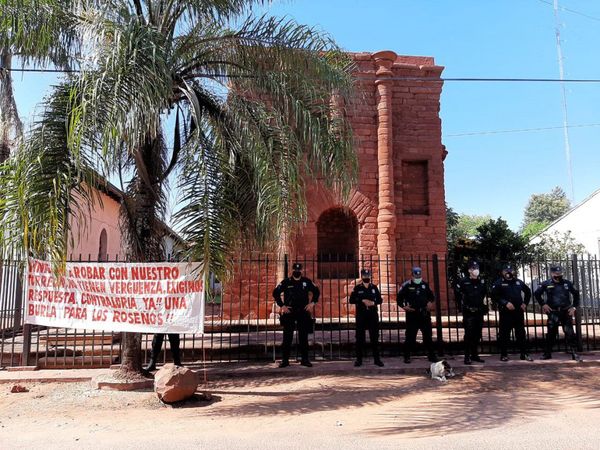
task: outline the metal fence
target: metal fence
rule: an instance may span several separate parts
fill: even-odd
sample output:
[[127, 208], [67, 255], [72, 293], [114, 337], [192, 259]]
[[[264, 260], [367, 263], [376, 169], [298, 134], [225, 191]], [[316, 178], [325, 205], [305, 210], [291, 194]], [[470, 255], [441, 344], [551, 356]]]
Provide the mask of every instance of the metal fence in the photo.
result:
[[[315, 311], [315, 330], [309, 339], [312, 358], [316, 360], [340, 360], [352, 358], [354, 353], [354, 309], [348, 302], [349, 294], [359, 279], [350, 278], [363, 266], [372, 270], [374, 283], [380, 286], [384, 301], [380, 309], [380, 340], [383, 357], [393, 357], [401, 354], [404, 340], [405, 316], [396, 305], [396, 294], [403, 281], [409, 278], [412, 266], [422, 267], [424, 279], [429, 282], [436, 296], [436, 306], [432, 316], [434, 341], [440, 354], [457, 354], [463, 351], [462, 316], [456, 304], [452, 287], [464, 269], [463, 263], [448, 260], [445, 255], [416, 255], [394, 259], [366, 258], [359, 261], [346, 255], [342, 258], [330, 257], [301, 258], [305, 275], [313, 279], [322, 293]], [[282, 332], [272, 294], [273, 288], [295, 260], [286, 257], [279, 260], [268, 255], [250, 258], [240, 258], [233, 263], [233, 277], [223, 286], [212, 276], [206, 304], [205, 331], [203, 335], [183, 335], [181, 341], [183, 362], [271, 360], [279, 358]], [[0, 263], [0, 367], [32, 365], [42, 368], [85, 368], [106, 367], [119, 362], [121, 347], [121, 333], [25, 325], [23, 321], [22, 266], [18, 261], [5, 260]], [[577, 314], [576, 327], [582, 350], [587, 351], [600, 348], [600, 259], [574, 256], [562, 262], [566, 278], [572, 279], [581, 292], [582, 305]], [[526, 329], [531, 351], [542, 351], [545, 334], [545, 316], [533, 298], [526, 312]], [[519, 277], [535, 291], [540, 282], [549, 277], [548, 270], [555, 261], [535, 261], [519, 265]], [[482, 343], [482, 353], [497, 353], [498, 312], [491, 308], [485, 318]], [[482, 261], [482, 274], [491, 280], [498, 276], [499, 261]], [[152, 335], [143, 335], [142, 348], [145, 359], [149, 357]], [[170, 351], [166, 343], [161, 361], [170, 361]], [[562, 338], [559, 344], [564, 349]]]

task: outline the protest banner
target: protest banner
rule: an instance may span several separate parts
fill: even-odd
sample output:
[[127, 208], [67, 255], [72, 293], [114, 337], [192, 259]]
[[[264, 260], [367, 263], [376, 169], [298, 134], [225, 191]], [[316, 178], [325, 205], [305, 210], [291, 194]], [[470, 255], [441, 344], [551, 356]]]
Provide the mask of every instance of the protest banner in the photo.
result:
[[172, 262], [150, 263], [67, 263], [64, 275], [57, 279], [53, 274], [51, 264], [42, 260], [29, 259], [25, 281], [25, 323], [65, 328], [76, 328], [117, 332], [180, 333], [202, 333], [204, 318], [204, 289], [202, 277], [197, 263], [176, 263]]

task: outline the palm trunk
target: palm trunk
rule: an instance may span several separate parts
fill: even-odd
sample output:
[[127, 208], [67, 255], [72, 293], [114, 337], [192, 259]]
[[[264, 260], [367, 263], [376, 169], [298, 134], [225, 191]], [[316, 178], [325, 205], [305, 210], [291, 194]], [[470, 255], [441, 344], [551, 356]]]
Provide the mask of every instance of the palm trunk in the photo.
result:
[[[162, 241], [162, 230], [159, 219], [163, 198], [161, 192], [162, 187], [161, 178], [164, 168], [162, 152], [164, 148], [161, 138], [149, 138], [143, 146], [137, 151], [135, 175], [127, 190], [121, 211], [126, 227], [125, 231], [127, 260], [131, 262], [149, 262], [163, 260]], [[123, 333], [121, 361], [121, 371], [142, 373], [141, 334], [137, 333]]]
[[12, 55], [7, 52], [0, 52], [0, 162], [4, 161], [11, 155], [22, 136], [22, 124], [19, 117], [14, 95], [10, 70], [12, 62]]

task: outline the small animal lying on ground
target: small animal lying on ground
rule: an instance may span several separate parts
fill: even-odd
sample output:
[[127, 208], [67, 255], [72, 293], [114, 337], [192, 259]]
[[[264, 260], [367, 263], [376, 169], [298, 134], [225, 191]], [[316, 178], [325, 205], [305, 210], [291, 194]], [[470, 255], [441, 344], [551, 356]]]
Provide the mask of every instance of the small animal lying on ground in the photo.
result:
[[455, 376], [455, 374], [452, 368], [449, 363], [445, 360], [441, 360], [441, 361], [430, 364], [430, 369], [427, 369], [427, 374], [431, 376], [431, 379], [435, 379], [441, 382], [447, 382], [447, 378], [451, 378]]

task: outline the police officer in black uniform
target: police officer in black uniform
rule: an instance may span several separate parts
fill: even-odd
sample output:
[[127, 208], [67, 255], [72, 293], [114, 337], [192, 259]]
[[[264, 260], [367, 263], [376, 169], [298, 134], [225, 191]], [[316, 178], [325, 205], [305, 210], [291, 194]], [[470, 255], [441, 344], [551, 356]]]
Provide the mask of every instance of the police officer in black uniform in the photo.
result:
[[524, 282], [516, 277], [515, 269], [509, 264], [505, 264], [502, 270], [502, 278], [498, 279], [493, 285], [491, 294], [492, 300], [498, 305], [500, 314], [499, 333], [499, 341], [501, 353], [501, 361], [508, 361], [508, 344], [510, 337], [511, 330], [514, 329], [521, 360], [533, 361], [527, 350], [524, 318], [525, 320], [525, 310], [531, 298], [531, 290]]
[[410, 354], [414, 349], [416, 342], [416, 336], [419, 330], [421, 331], [424, 345], [428, 353], [428, 357], [429, 361], [434, 362], [438, 361], [433, 348], [431, 316], [430, 311], [434, 306], [434, 295], [428, 284], [422, 278], [422, 271], [420, 267], [414, 267], [412, 270], [412, 279], [405, 282], [402, 286], [397, 295], [397, 304], [402, 310], [406, 312], [406, 333], [404, 359], [405, 364], [411, 362]]
[[483, 316], [487, 313], [488, 309], [485, 303], [485, 299], [487, 292], [487, 284], [484, 279], [480, 278], [479, 269], [479, 265], [477, 261], [471, 261], [468, 265], [468, 270], [469, 276], [458, 281], [455, 291], [458, 308], [462, 310], [463, 317], [465, 352], [464, 363], [470, 365], [473, 361], [482, 363], [485, 361], [479, 357], [478, 347], [482, 336]]
[[353, 366], [357, 367], [362, 365], [363, 356], [365, 344], [365, 330], [369, 330], [370, 341], [373, 352], [374, 364], [380, 367], [385, 366], [380, 358], [378, 341], [379, 335], [379, 324], [378, 307], [382, 302], [382, 298], [379, 290], [377, 286], [371, 283], [371, 272], [366, 268], [361, 271], [361, 283], [355, 286], [350, 296], [349, 303], [356, 305], [356, 360]]
[[[578, 290], [574, 287], [572, 282], [563, 278], [563, 271], [561, 266], [556, 265], [550, 268], [551, 275], [551, 279], [543, 282], [534, 293], [535, 298], [542, 307], [543, 312], [548, 315], [546, 342], [546, 349], [541, 359], [552, 359], [552, 349], [557, 337], [559, 324], [562, 326], [567, 344], [570, 348], [573, 360], [580, 361], [582, 360], [576, 352], [577, 346], [577, 341], [575, 333], [573, 329], [572, 319], [580, 302], [580, 295]], [[570, 300], [570, 294], [573, 298], [573, 304]]]
[[[151, 353], [151, 357], [145, 370], [149, 372], [155, 370], [159, 355], [162, 348], [165, 334], [160, 333], [153, 336]], [[180, 343], [180, 335], [176, 333], [169, 333], [168, 338], [170, 343], [171, 351], [173, 358], [173, 363], [177, 366], [181, 366]]]
[[[289, 366], [289, 359], [294, 330], [297, 323], [299, 347], [301, 355], [301, 365], [308, 367], [313, 367], [308, 357], [308, 335], [313, 326], [312, 315], [320, 294], [319, 290], [310, 279], [302, 276], [302, 265], [294, 262], [292, 276], [283, 280], [273, 291], [273, 296], [277, 304], [281, 308], [280, 315], [280, 322], [283, 327], [282, 360], [278, 367], [282, 368]], [[309, 300], [309, 293], [313, 294]], [[283, 301], [281, 297], [283, 293]]]

